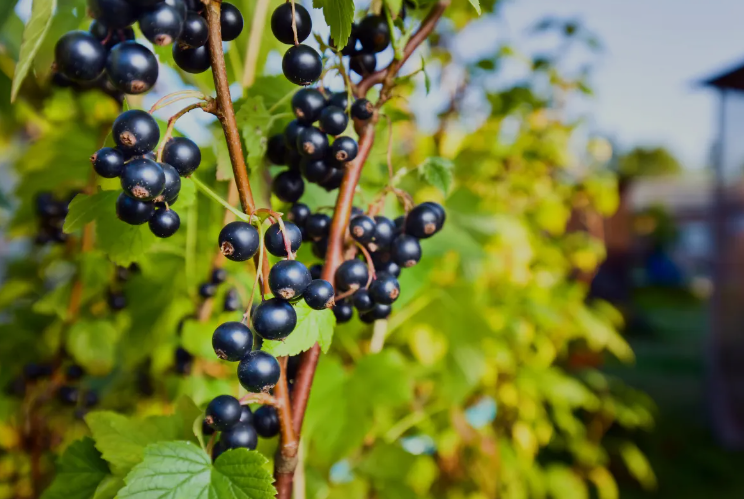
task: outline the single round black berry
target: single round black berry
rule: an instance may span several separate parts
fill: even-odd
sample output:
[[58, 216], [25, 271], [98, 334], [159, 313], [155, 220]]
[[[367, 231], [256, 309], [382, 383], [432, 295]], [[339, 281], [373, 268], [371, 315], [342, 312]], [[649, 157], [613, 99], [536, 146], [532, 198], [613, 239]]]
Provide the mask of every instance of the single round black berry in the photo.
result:
[[242, 301], [238, 292], [235, 288], [230, 288], [226, 294], [224, 300], [224, 312], [231, 312], [240, 310], [243, 308]]
[[245, 357], [252, 349], [253, 336], [249, 328], [241, 322], [232, 321], [221, 324], [214, 332], [212, 339], [212, 346], [217, 356], [221, 359], [234, 362], [238, 361]]
[[127, 163], [121, 175], [121, 186], [125, 193], [139, 200], [148, 201], [152, 200], [159, 196], [163, 191], [165, 186], [165, 174], [159, 164], [151, 160], [140, 157], [132, 160]]
[[124, 168], [124, 158], [121, 152], [116, 149], [108, 147], [104, 147], [98, 151], [90, 158], [94, 169], [99, 176], [106, 178], [114, 178], [120, 176]]
[[319, 259], [324, 259], [327, 251], [328, 243], [328, 239], [329, 238], [325, 237], [318, 240], [312, 242], [312, 252], [315, 257]]
[[154, 85], [158, 77], [159, 69], [157, 60], [152, 52], [147, 48], [133, 41], [125, 41], [114, 46], [109, 53], [106, 65], [106, 71], [109, 79], [116, 89], [127, 94], [139, 94], [147, 91]]
[[156, 202], [172, 204], [176, 201], [181, 187], [181, 179], [177, 171], [170, 165], [166, 163], [158, 163], [162, 169], [165, 176], [165, 184], [162, 192], [155, 200]]
[[[275, 256], [285, 257], [288, 256], [284, 239], [284, 235], [281, 230], [279, 223], [273, 223], [266, 231], [264, 237], [265, 245], [268, 252]], [[302, 234], [299, 228], [293, 222], [284, 222], [285, 232], [290, 244], [290, 249], [292, 253], [296, 253], [302, 242]]]
[[379, 273], [371, 284], [369, 290], [371, 296], [375, 303], [379, 303], [389, 305], [393, 303], [398, 297], [400, 293], [400, 286], [397, 278], [390, 274], [384, 273]]
[[348, 99], [349, 94], [345, 91], [341, 92], [333, 92], [328, 100], [328, 107], [332, 106], [337, 107], [345, 111], [347, 110], [349, 100]]
[[303, 294], [304, 299], [308, 306], [316, 310], [321, 310], [333, 307], [334, 303], [334, 288], [328, 281], [318, 278], [314, 278], [306, 288]]
[[270, 288], [275, 297], [279, 297], [285, 300], [292, 300], [300, 297], [312, 280], [311, 276], [306, 266], [301, 262], [294, 260], [283, 260], [275, 264], [270, 270], [268, 280]]
[[304, 183], [301, 175], [299, 172], [288, 170], [281, 173], [274, 178], [272, 184], [272, 192], [282, 201], [290, 203], [293, 203], [299, 200], [304, 192]]
[[139, 18], [139, 27], [145, 37], [151, 42], [156, 45], [162, 46], [172, 44], [180, 35], [183, 27], [184, 19], [177, 9], [163, 2], [156, 5], [150, 9], [145, 10]]
[[224, 283], [227, 279], [228, 275], [227, 271], [223, 268], [214, 268], [212, 272], [211, 278], [211, 282], [218, 285]]
[[220, 437], [220, 441], [226, 449], [245, 448], [253, 450], [257, 447], [258, 441], [258, 436], [254, 426], [247, 424], [239, 423], [227, 431], [223, 431]]
[[248, 424], [252, 425], [254, 421], [254, 417], [253, 413], [248, 405], [243, 405], [242, 407], [240, 420], [239, 421], [240, 424]]
[[135, 5], [127, 0], [88, 0], [87, 4], [88, 10], [93, 18], [101, 22], [112, 29], [123, 29], [133, 24], [136, 19], [137, 10]]
[[389, 45], [391, 34], [386, 19], [382, 16], [366, 16], [358, 25], [355, 34], [361, 44], [364, 51], [371, 52], [381, 52]]
[[272, 340], [279, 340], [285, 338], [294, 330], [297, 320], [296, 313], [293, 307], [287, 302], [278, 298], [271, 298], [258, 305], [255, 311], [252, 315], [252, 322], [254, 331], [265, 339]]
[[[162, 2], [169, 6], [174, 8], [181, 18], [185, 20], [187, 16], [188, 12], [188, 7], [184, 0], [165, 0]], [[153, 0], [153, 4], [159, 4], [158, 0]]]
[[72, 406], [77, 405], [80, 395], [78, 388], [71, 386], [66, 386], [64, 385], [58, 388], [57, 397], [60, 402], [65, 405]]
[[293, 222], [296, 226], [300, 227], [304, 227], [306, 220], [310, 216], [311, 212], [309, 208], [306, 204], [300, 203], [294, 203], [291, 207], [287, 214], [287, 220]]
[[201, 153], [199, 147], [190, 139], [183, 137], [175, 137], [169, 139], [164, 146], [162, 159], [164, 163], [171, 165], [178, 172], [180, 176], [187, 176], [194, 172], [199, 167], [201, 160]]
[[360, 313], [369, 311], [374, 308], [375, 303], [371, 295], [370, 291], [364, 288], [361, 288], [355, 292], [352, 298], [352, 302], [354, 306]]
[[[114, 122], [112, 129], [113, 138], [119, 149], [127, 156], [143, 155], [153, 150], [160, 138], [160, 133], [156, 120], [148, 113], [141, 110], [129, 110], [120, 114]], [[168, 160], [167, 162], [172, 165]]]
[[178, 347], [175, 352], [175, 371], [180, 374], [186, 375], [190, 374], [194, 359], [193, 355], [182, 347]]
[[276, 134], [269, 138], [267, 145], [266, 157], [273, 165], [285, 165], [286, 163], [287, 148], [283, 134]]
[[376, 68], [376, 57], [373, 53], [359, 53], [351, 57], [349, 64], [350, 70], [355, 72], [361, 76], [366, 76], [374, 72]]
[[332, 155], [334, 159], [340, 162], [345, 162], [352, 161], [357, 156], [358, 150], [357, 142], [352, 138], [347, 136], [343, 136], [338, 138], [333, 142], [332, 149]]
[[334, 168], [330, 177], [326, 180], [318, 184], [322, 187], [327, 191], [331, 191], [335, 189], [339, 188], [343, 180], [344, 174], [344, 168]]
[[360, 260], [354, 259], [343, 262], [336, 271], [335, 278], [336, 286], [340, 291], [355, 290], [366, 286], [369, 276], [367, 265]]
[[[240, 361], [237, 371], [239, 382], [245, 389], [251, 392], [257, 393], [270, 390], [278, 381], [280, 374], [280, 366], [275, 357], [268, 353], [263, 351], [253, 351]], [[255, 423], [255, 414], [254, 416], [254, 425]]]
[[240, 221], [234, 221], [226, 225], [221, 231], [218, 239], [220, 250], [227, 258], [233, 261], [244, 261], [253, 257], [259, 249], [259, 234], [255, 227], [246, 222]]
[[202, 73], [211, 67], [211, 61], [209, 51], [206, 45], [194, 48], [177, 43], [173, 45], [172, 56], [179, 68], [189, 73], [196, 74]]
[[310, 125], [319, 119], [323, 110], [327, 104], [324, 96], [319, 90], [310, 88], [299, 89], [293, 96], [291, 103], [292, 109], [299, 122], [305, 125]]
[[323, 268], [324, 267], [320, 264], [313, 264], [309, 269], [311, 276], [314, 280], [320, 279], [322, 274]]
[[394, 223], [389, 219], [383, 216], [375, 216], [375, 230], [373, 239], [369, 246], [372, 251], [387, 250], [396, 236]]
[[396, 236], [402, 234], [404, 230], [405, 222], [405, 216], [400, 216], [394, 219], [394, 223], [396, 231]]
[[377, 320], [381, 320], [387, 318], [390, 314], [392, 310], [391, 306], [386, 304], [377, 303], [370, 311], [360, 314], [360, 320], [365, 323], [371, 323]]
[[345, 323], [351, 320], [353, 316], [353, 308], [350, 302], [344, 299], [344, 300], [337, 301], [333, 308], [333, 312], [336, 319], [337, 323]]
[[166, 238], [170, 237], [176, 233], [180, 226], [180, 218], [176, 212], [172, 209], [158, 208], [148, 222], [151, 232], [156, 236], [160, 238]]
[[244, 22], [243, 17], [239, 9], [230, 3], [222, 2], [220, 21], [223, 41], [231, 41], [239, 36], [243, 29]]
[[217, 291], [217, 286], [210, 282], [208, 283], [204, 283], [200, 285], [199, 290], [199, 294], [201, 297], [206, 299], [214, 297]]
[[254, 418], [254, 425], [257, 432], [262, 438], [271, 438], [277, 435], [280, 430], [280, 423], [277, 411], [273, 406], [262, 406], [255, 411]]
[[342, 108], [334, 106], [328, 106], [321, 111], [320, 122], [320, 128], [326, 133], [330, 135], [337, 136], [344, 132], [346, 130], [348, 123], [348, 116], [345, 111], [345, 108]]
[[303, 177], [310, 182], [315, 183], [321, 183], [329, 179], [333, 172], [333, 169], [324, 158], [318, 159], [314, 159], [303, 157], [300, 163], [300, 171]]
[[374, 219], [366, 215], [360, 215], [351, 219], [349, 226], [349, 230], [352, 237], [359, 242], [363, 244], [366, 244], [372, 241], [374, 237], [376, 225]]
[[327, 215], [323, 213], [313, 213], [306, 219], [305, 228], [306, 232], [309, 237], [315, 241], [328, 236], [331, 224], [331, 218]]
[[353, 118], [361, 120], [367, 120], [373, 116], [374, 112], [374, 107], [370, 101], [364, 98], [360, 98], [353, 102], [351, 108], [351, 114]]
[[315, 127], [308, 127], [302, 130], [297, 139], [297, 150], [305, 157], [312, 159], [321, 159], [325, 157], [328, 152], [329, 146], [327, 135], [317, 128]]
[[428, 238], [435, 234], [440, 227], [441, 213], [435, 208], [426, 204], [420, 204], [412, 209], [407, 215], [405, 221], [404, 232], [419, 239]]
[[[292, 25], [292, 4], [289, 1], [276, 8], [271, 17], [271, 26], [272, 32], [277, 40], [285, 44], [294, 45], [295, 41]], [[312, 30], [312, 20], [307, 10], [300, 3], [294, 3], [294, 9], [295, 25], [297, 32], [297, 39], [298, 43], [302, 43], [310, 34]]]
[[390, 253], [386, 251], [379, 251], [372, 254], [375, 271], [379, 273], [387, 273], [396, 277], [400, 277], [401, 270], [400, 266], [394, 262]]
[[65, 371], [65, 376], [68, 381], [75, 381], [81, 379], [85, 375], [85, 371], [80, 365], [76, 364], [70, 364]]
[[239, 401], [235, 398], [229, 395], [219, 395], [212, 400], [207, 406], [206, 411], [205, 422], [214, 429], [220, 431], [227, 431], [238, 423], [241, 415], [241, 406]]
[[71, 31], [62, 36], [57, 42], [55, 48], [55, 62], [58, 71], [70, 80], [79, 81], [93, 81], [101, 75], [106, 63], [107, 52], [103, 45], [90, 33], [83, 31]]
[[417, 264], [421, 258], [421, 248], [418, 241], [415, 237], [405, 234], [403, 234], [396, 237], [391, 246], [391, 254], [394, 262], [403, 268], [408, 268]]
[[428, 207], [434, 211], [437, 215], [438, 219], [437, 224], [437, 231], [441, 230], [446, 220], [446, 212], [444, 208], [440, 204], [433, 202], [424, 202], [419, 206], [424, 206]]
[[117, 200], [116, 209], [117, 217], [122, 221], [131, 225], [140, 225], [148, 222], [154, 212], [155, 208], [153, 203], [139, 200], [122, 193]]
[[318, 80], [322, 72], [322, 61], [320, 56], [315, 49], [306, 45], [297, 45], [289, 48], [283, 56], [282, 67], [285, 77], [291, 82], [295, 84], [305, 86], [313, 83]]
[[299, 134], [309, 126], [301, 124], [299, 120], [292, 120], [286, 125], [284, 132], [285, 144], [288, 149], [293, 150], [297, 150], [297, 145]]
[[178, 43], [190, 48], [198, 48], [204, 46], [208, 40], [208, 26], [205, 19], [201, 16], [193, 12], [189, 12], [186, 16], [181, 33], [178, 39]]

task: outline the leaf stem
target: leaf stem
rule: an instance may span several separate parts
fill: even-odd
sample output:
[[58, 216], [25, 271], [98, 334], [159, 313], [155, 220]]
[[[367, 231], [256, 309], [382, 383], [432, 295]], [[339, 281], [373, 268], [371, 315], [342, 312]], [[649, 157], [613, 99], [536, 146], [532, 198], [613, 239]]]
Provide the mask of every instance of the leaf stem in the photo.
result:
[[192, 174], [189, 178], [193, 181], [197, 189], [199, 190], [208, 197], [221, 205], [226, 209], [232, 213], [239, 219], [246, 222], [251, 222], [253, 218], [238, 210], [232, 206], [225, 200], [205, 184]]

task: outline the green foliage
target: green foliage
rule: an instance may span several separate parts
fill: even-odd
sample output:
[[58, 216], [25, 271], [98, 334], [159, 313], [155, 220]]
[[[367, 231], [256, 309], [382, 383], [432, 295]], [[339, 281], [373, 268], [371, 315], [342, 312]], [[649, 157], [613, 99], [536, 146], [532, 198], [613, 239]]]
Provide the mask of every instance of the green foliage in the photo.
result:
[[297, 317], [297, 324], [291, 335], [283, 341], [265, 341], [262, 349], [276, 356], [292, 356], [308, 350], [317, 342], [324, 353], [328, 352], [332, 342], [335, 324], [335, 318], [331, 310], [315, 311], [303, 301], [295, 306]]
[[95, 447], [92, 439], [87, 437], [71, 444], [60, 458], [57, 474], [53, 483], [45, 492], [41, 498], [46, 499], [87, 499], [93, 497], [102, 497], [96, 493], [102, 483], [109, 475], [109, 469], [107, 463], [102, 459], [101, 454]]
[[678, 160], [666, 148], [660, 147], [647, 148], [641, 147], [637, 147], [617, 158], [617, 170], [618, 174], [625, 178], [678, 174], [683, 169]]
[[324, 19], [330, 28], [331, 38], [339, 49], [345, 46], [351, 33], [351, 25], [354, 19], [355, 6], [353, 0], [313, 0], [313, 8], [323, 8]]
[[[50, 27], [52, 22], [52, 17], [57, 4], [56, 0], [34, 0], [32, 7], [31, 17], [23, 33], [23, 40], [21, 44], [19, 58], [13, 78], [13, 85], [11, 91], [11, 102], [15, 100], [18, 94], [21, 85], [33, 63], [34, 58], [39, 50]], [[11, 9], [13, 3], [7, 2]], [[6, 19], [3, 15], [2, 19]]]

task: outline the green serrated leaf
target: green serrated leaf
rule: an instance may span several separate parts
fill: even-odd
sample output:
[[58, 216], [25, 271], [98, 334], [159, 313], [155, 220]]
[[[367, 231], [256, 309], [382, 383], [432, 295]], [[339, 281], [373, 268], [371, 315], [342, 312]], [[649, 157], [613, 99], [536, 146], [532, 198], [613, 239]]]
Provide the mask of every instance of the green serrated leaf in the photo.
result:
[[312, 309], [303, 301], [296, 305], [295, 310], [297, 314], [297, 324], [293, 332], [284, 341], [274, 341], [264, 340], [262, 349], [276, 356], [293, 356], [310, 349], [317, 341], [323, 352], [327, 353], [332, 341], [335, 324], [335, 317], [330, 309], [318, 311]]
[[107, 475], [99, 484], [95, 491], [92, 499], [114, 499], [116, 496], [119, 490], [125, 486], [123, 478], [111, 475]]
[[19, 60], [15, 68], [11, 91], [11, 102], [14, 102], [20, 89], [22, 83], [27, 74], [40, 47], [51, 25], [53, 14], [56, 8], [56, 0], [33, 0], [31, 16], [24, 30], [20, 52]]
[[168, 497], [181, 498], [250, 499], [271, 499], [275, 494], [271, 475], [263, 467], [267, 461], [260, 453], [244, 449], [236, 449], [225, 452], [212, 464], [210, 456], [203, 450], [192, 443], [176, 441], [154, 444], [147, 447], [143, 462], [135, 467], [125, 478], [126, 487], [119, 492], [118, 498], [152, 499]]
[[101, 454], [95, 447], [94, 442], [91, 438], [86, 437], [72, 443], [65, 451], [59, 459], [57, 473], [51, 485], [42, 495], [42, 499], [88, 499], [93, 496], [101, 483], [110, 474], [106, 462], [102, 459]]
[[119, 333], [111, 323], [106, 321], [90, 321], [84, 320], [73, 324], [68, 332], [66, 342], [66, 349], [78, 363], [93, 375], [104, 375], [109, 373], [113, 367], [116, 355], [116, 349], [119, 337]]
[[453, 180], [453, 171], [454, 164], [448, 159], [440, 157], [431, 157], [426, 159], [419, 169], [421, 176], [431, 185], [441, 190], [445, 195], [449, 193]]
[[480, 16], [482, 12], [481, 10], [480, 1], [478, 0], [469, 0], [470, 4], [474, 7], [478, 15]]
[[[325, 20], [330, 28], [331, 34], [331, 38], [334, 42], [335, 46], [340, 48], [345, 46], [351, 34], [351, 29], [354, 18], [355, 6], [353, 0], [323, 0], [322, 6]], [[315, 9], [319, 7], [314, 5]]]
[[147, 224], [135, 226], [129, 225], [119, 220], [115, 211], [115, 199], [114, 202], [101, 206], [96, 225], [97, 246], [108, 255], [109, 259], [118, 265], [126, 267], [143, 256], [157, 240], [148, 228]]
[[115, 204], [120, 192], [118, 191], [102, 191], [93, 195], [77, 194], [69, 205], [69, 211], [65, 219], [63, 230], [67, 233], [71, 233], [81, 228], [88, 223], [93, 221], [100, 215], [102, 207]]
[[240, 105], [236, 113], [236, 120], [240, 129], [243, 140], [246, 147], [246, 152], [249, 169], [254, 167], [260, 163], [265, 153], [269, 129], [272, 117], [265, 105], [262, 96], [249, 96]]

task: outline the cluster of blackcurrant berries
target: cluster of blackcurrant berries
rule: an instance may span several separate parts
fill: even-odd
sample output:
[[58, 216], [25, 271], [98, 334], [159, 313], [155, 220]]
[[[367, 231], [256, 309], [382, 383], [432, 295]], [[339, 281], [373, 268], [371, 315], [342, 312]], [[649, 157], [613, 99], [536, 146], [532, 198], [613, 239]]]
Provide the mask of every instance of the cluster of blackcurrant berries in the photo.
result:
[[220, 395], [213, 399], [207, 406], [205, 419], [202, 428], [203, 435], [210, 436], [216, 431], [220, 431], [220, 437], [213, 449], [213, 459], [215, 459], [226, 450], [240, 448], [256, 449], [259, 435], [264, 438], [271, 438], [277, 435], [279, 431], [279, 419], [276, 409], [271, 406], [262, 406], [253, 413], [247, 405], [241, 405], [237, 398], [227, 395]]
[[377, 64], [376, 54], [383, 51], [389, 46], [391, 39], [390, 29], [384, 16], [378, 15], [368, 15], [357, 24], [352, 25], [352, 33], [345, 47], [341, 50], [341, 54], [349, 57], [349, 69], [364, 77], [374, 72]]
[[[200, 285], [199, 290], [199, 294], [202, 298], [207, 299], [214, 297], [217, 291], [217, 287], [226, 281], [228, 276], [227, 271], [222, 268], [213, 268], [210, 281]], [[224, 300], [224, 311], [229, 312], [237, 311], [242, 309], [242, 303], [240, 295], [236, 288], [232, 287], [226, 292]]]
[[53, 242], [56, 243], [64, 243], [67, 239], [67, 235], [63, 230], [64, 221], [68, 212], [69, 200], [57, 200], [51, 192], [40, 192], [36, 198], [36, 211], [38, 218], [38, 231], [35, 240], [36, 244], [42, 245]]
[[[287, 2], [274, 9], [271, 20], [271, 28], [274, 35], [279, 41], [285, 44], [292, 45], [284, 54], [282, 64], [283, 73], [288, 80], [295, 84], [305, 86], [316, 82], [321, 75], [323, 66], [320, 54], [311, 47], [301, 43], [308, 38], [312, 30], [312, 20], [307, 10], [301, 5], [295, 2]], [[296, 30], [296, 39], [293, 27], [293, 19]]]
[[132, 263], [129, 267], [116, 266], [114, 283], [110, 287], [107, 294], [107, 302], [111, 310], [116, 312], [125, 309], [128, 303], [127, 299], [122, 290], [122, 284], [128, 281], [133, 274], [139, 273], [140, 269], [136, 263]]
[[55, 391], [56, 400], [63, 405], [77, 408], [76, 415], [81, 417], [89, 409], [97, 405], [99, 401], [98, 395], [94, 390], [81, 388], [80, 381], [85, 375], [85, 370], [79, 365], [72, 363], [56, 372], [53, 362], [47, 363], [29, 363], [24, 366], [22, 375], [15, 377], [6, 387], [6, 394], [18, 397], [24, 397], [29, 387], [45, 381], [49, 381], [53, 378], [60, 384]]
[[[275, 165], [288, 166], [289, 169], [278, 174], [273, 180], [272, 189], [275, 195], [284, 202], [293, 203], [300, 199], [305, 190], [303, 178], [330, 191], [339, 187], [343, 177], [345, 165], [356, 157], [358, 152], [358, 144], [352, 137], [340, 135], [345, 131], [350, 120], [348, 112], [348, 94], [344, 92], [331, 93], [327, 99], [318, 89], [307, 88], [297, 91], [292, 99], [292, 108], [296, 118], [287, 125], [283, 133], [272, 136], [267, 143], [267, 158]], [[369, 100], [357, 98], [350, 107], [351, 118], [366, 120], [372, 117], [374, 109]]]
[[153, 152], [160, 138], [160, 133], [156, 120], [148, 113], [141, 110], [129, 110], [119, 115], [113, 125], [113, 137], [116, 147], [103, 147], [90, 158], [95, 171], [104, 178], [120, 178], [123, 192], [117, 200], [116, 211], [119, 219], [131, 225], [140, 225], [148, 222], [152, 233], [158, 237], [165, 238], [172, 236], [180, 226], [180, 217], [171, 207], [176, 202], [181, 186], [181, 176], [187, 176], [197, 169], [201, 160], [201, 153], [197, 145], [189, 139], [181, 137], [170, 138], [164, 146], [160, 163]]

